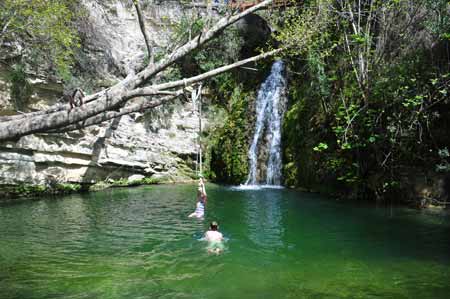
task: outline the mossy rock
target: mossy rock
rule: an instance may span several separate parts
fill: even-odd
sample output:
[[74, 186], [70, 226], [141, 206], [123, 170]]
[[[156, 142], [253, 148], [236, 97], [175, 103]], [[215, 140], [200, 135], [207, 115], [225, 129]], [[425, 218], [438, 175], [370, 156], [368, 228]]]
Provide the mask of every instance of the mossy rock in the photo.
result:
[[57, 183], [59, 184], [39, 185], [26, 184], [12, 185], [0, 185], [0, 193], [3, 194], [3, 198], [7, 200], [9, 199], [39, 197], [47, 195], [62, 195], [80, 192], [86, 190], [81, 184], [67, 183]]
[[247, 176], [248, 170], [247, 154], [249, 146], [249, 135], [252, 131], [250, 127], [251, 123], [251, 112], [249, 108], [250, 104], [254, 97], [254, 93], [247, 93], [243, 91], [241, 86], [237, 86], [234, 90], [230, 100], [230, 106], [228, 118], [226, 120], [224, 126], [217, 131], [211, 141], [212, 145], [210, 149], [210, 168], [207, 173], [209, 178], [216, 181], [233, 184], [238, 184], [243, 182]]

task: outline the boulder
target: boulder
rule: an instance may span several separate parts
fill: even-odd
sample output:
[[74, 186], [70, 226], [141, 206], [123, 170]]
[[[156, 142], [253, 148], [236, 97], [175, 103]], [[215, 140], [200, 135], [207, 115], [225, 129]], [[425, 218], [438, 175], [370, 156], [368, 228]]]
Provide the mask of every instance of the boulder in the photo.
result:
[[144, 175], [136, 174], [134, 175], [133, 175], [129, 177], [128, 178], [128, 182], [131, 183], [136, 181], [140, 181], [144, 179], [145, 177]]

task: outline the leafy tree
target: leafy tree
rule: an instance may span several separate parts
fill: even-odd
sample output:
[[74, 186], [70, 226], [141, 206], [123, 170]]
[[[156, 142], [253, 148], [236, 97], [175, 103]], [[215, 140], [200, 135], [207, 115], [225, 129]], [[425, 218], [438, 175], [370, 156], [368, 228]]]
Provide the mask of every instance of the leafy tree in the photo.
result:
[[[401, 0], [383, 1], [366, 0], [362, 1], [335, 1], [315, 0], [306, 4], [325, 18], [310, 18], [314, 26], [320, 28], [320, 34], [311, 34], [311, 26], [304, 25], [306, 9], [289, 13], [285, 27], [281, 26], [277, 39], [283, 44], [300, 44], [305, 46], [288, 52], [291, 69], [296, 70], [291, 77], [291, 107], [286, 115], [285, 136], [286, 177], [290, 180], [289, 184], [305, 184], [310, 187], [329, 185], [334, 185], [341, 190], [352, 191], [355, 196], [380, 197], [396, 194], [404, 194], [408, 183], [400, 181], [406, 171], [411, 172], [437, 168], [445, 170], [442, 151], [450, 141], [447, 135], [449, 111], [448, 91], [450, 82], [447, 32], [450, 4], [446, 1], [431, 1], [425, 0], [405, 1]], [[305, 35], [307, 39], [306, 45], [302, 39]]]
[[50, 68], [54, 71], [62, 78], [69, 76], [71, 67], [73, 63], [73, 57], [74, 49], [80, 46], [78, 34], [74, 25], [76, 1], [62, 0], [5, 0], [0, 3], [0, 46], [15, 46], [19, 43], [20, 56], [24, 56], [33, 62], [33, 66], [38, 66], [45, 62], [50, 61]]

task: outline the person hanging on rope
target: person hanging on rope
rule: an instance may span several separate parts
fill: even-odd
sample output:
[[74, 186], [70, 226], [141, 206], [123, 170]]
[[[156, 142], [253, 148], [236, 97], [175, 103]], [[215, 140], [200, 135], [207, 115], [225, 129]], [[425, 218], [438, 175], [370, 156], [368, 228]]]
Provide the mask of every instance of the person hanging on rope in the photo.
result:
[[207, 200], [205, 185], [202, 177], [200, 177], [198, 185], [197, 194], [197, 199], [196, 210], [187, 217], [191, 218], [193, 217], [198, 218], [203, 218], [204, 216], [204, 212]]

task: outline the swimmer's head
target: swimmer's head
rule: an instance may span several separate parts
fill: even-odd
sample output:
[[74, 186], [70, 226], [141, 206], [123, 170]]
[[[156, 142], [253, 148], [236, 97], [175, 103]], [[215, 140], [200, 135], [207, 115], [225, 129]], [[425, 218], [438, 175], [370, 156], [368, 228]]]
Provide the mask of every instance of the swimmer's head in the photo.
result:
[[215, 221], [214, 221], [210, 223], [210, 229], [213, 231], [217, 231], [218, 229], [218, 223]]

